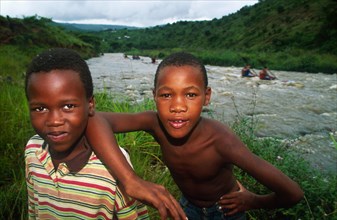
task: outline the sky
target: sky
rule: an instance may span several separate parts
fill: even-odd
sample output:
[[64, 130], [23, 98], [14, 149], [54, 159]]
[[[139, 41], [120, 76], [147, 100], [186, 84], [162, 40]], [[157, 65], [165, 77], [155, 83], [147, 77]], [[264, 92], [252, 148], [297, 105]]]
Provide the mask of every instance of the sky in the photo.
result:
[[258, 2], [258, 0], [201, 0], [182, 0], [178, 1], [168, 0], [100, 0], [73, 0], [69, 1], [57, 0], [0, 0], [0, 15], [21, 18], [35, 15], [43, 17], [50, 18], [54, 21], [59, 22], [95, 24], [104, 24], [123, 25], [139, 27], [148, 27], [165, 24], [172, 23], [179, 21], [194, 21], [218, 19], [229, 14], [234, 13], [242, 7], [252, 5]]

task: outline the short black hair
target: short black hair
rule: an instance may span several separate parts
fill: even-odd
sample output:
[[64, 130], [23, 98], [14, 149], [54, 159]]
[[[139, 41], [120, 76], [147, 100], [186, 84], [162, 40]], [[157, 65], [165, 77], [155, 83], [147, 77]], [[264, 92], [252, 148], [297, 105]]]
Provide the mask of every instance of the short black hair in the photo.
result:
[[198, 58], [191, 54], [186, 52], [178, 52], [170, 55], [163, 60], [158, 66], [155, 74], [154, 83], [154, 88], [156, 88], [157, 81], [158, 77], [159, 74], [162, 69], [168, 66], [186, 66], [186, 65], [195, 67], [200, 69], [201, 72], [203, 77], [205, 88], [208, 86], [208, 80], [207, 73], [206, 69], [204, 65]]
[[53, 48], [42, 52], [35, 57], [34, 57], [26, 71], [25, 82], [25, 89], [27, 99], [28, 97], [28, 92], [27, 90], [28, 82], [32, 74], [36, 73], [45, 72], [49, 72], [53, 70], [72, 70], [78, 73], [81, 81], [82, 81], [86, 94], [86, 96], [89, 100], [93, 95], [93, 84], [91, 74], [88, 66], [84, 59], [82, 59], [80, 55], [75, 51], [71, 49], [63, 48]]

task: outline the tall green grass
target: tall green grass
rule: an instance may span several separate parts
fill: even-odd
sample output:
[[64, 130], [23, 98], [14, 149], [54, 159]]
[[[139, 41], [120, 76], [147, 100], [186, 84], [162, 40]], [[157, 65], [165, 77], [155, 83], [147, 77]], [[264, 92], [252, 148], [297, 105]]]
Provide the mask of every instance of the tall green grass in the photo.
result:
[[[19, 48], [19, 46], [5, 45], [4, 46], [0, 46], [0, 58], [1, 56], [0, 63], [0, 81], [3, 81], [15, 83], [21, 83], [23, 82], [24, 70], [26, 66], [30, 61], [30, 56], [24, 52], [28, 52]], [[33, 54], [34, 49], [30, 49], [30, 53]]]
[[[249, 219], [337, 219], [337, 179], [335, 174], [321, 173], [311, 168], [309, 164], [298, 154], [287, 146], [280, 140], [273, 138], [259, 138], [254, 135], [254, 117], [247, 117], [239, 114], [238, 120], [230, 125], [233, 129], [249, 147], [253, 152], [273, 164], [300, 184], [305, 193], [305, 199], [295, 206], [289, 209], [267, 210], [260, 210], [248, 211]], [[0, 175], [0, 219], [27, 219], [27, 199], [24, 176], [24, 160], [23, 153], [26, 142], [34, 133], [29, 122], [28, 112], [23, 87], [19, 85], [0, 82], [0, 96], [1, 100], [0, 109], [1, 122]], [[115, 135], [119, 144], [130, 152], [132, 163], [137, 174], [146, 180], [162, 184], [178, 199], [181, 195], [162, 160], [160, 147], [149, 134], [142, 132], [131, 132], [131, 133]], [[126, 100], [122, 97], [117, 97], [107, 92], [95, 94], [97, 105], [97, 110], [117, 112], [136, 112], [155, 108], [152, 100], [146, 100], [138, 105], [119, 100]], [[257, 193], [265, 193], [269, 191], [240, 169], [235, 168], [235, 174], [246, 188]], [[160, 219], [156, 209], [150, 208], [151, 219]]]
[[9, 83], [0, 82], [0, 116], [1, 120], [0, 127], [1, 132], [0, 145], [0, 203], [0, 219], [21, 219], [25, 216], [27, 204], [24, 174], [24, 151], [25, 143], [33, 133], [32, 129], [29, 122], [28, 111], [25, 101], [25, 97], [22, 86], [12, 85]]

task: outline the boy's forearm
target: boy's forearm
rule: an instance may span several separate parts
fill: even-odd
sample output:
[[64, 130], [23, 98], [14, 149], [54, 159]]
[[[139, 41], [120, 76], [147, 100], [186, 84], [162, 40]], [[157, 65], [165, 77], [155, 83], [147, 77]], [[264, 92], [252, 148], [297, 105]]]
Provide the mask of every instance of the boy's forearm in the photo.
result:
[[298, 184], [282, 173], [284, 177], [281, 179], [277, 181], [282, 182], [282, 179], [283, 179], [284, 184], [281, 184], [278, 188], [274, 188], [273, 192], [269, 194], [265, 195], [257, 196], [257, 202], [258, 208], [272, 209], [277, 208], [289, 208], [295, 205], [296, 204], [303, 198], [304, 194], [302, 190]]
[[302, 197], [298, 197], [296, 198], [294, 197], [290, 198], [287, 196], [279, 196], [274, 193], [269, 193], [271, 194], [263, 195], [255, 195], [254, 202], [253, 200], [251, 206], [253, 207], [250, 209], [266, 209], [285, 208], [289, 208], [299, 202]]
[[262, 195], [256, 195], [255, 194], [254, 199], [251, 203], [251, 208], [249, 209], [273, 209], [278, 207], [277, 204], [276, 197], [274, 193], [270, 193], [272, 194]]

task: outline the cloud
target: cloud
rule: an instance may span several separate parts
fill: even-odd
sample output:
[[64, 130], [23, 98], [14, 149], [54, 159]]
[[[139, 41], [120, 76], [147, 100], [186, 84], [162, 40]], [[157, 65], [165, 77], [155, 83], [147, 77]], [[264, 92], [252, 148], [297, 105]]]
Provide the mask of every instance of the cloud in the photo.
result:
[[52, 0], [0, 0], [0, 14], [3, 16], [18, 17], [39, 15], [40, 16], [50, 18], [56, 21], [79, 23], [96, 23], [113, 24], [146, 27], [175, 22], [182, 20], [209, 20], [227, 15], [235, 12], [246, 5], [252, 5], [258, 2], [258, 0], [240, 0], [234, 1], [228, 0], [188, 1], [180, 0], [182, 1], [144, 0], [92, 0], [74, 1]]

